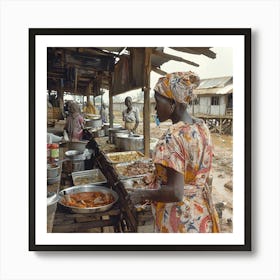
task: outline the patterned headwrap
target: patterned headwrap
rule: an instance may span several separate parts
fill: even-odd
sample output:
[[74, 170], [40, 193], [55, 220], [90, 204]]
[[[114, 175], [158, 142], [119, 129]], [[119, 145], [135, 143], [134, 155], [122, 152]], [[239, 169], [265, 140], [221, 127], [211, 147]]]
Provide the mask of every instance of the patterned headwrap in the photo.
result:
[[192, 99], [194, 98], [193, 89], [199, 85], [200, 79], [196, 73], [190, 71], [188, 72], [178, 72], [172, 73], [160, 78], [155, 86], [154, 90], [160, 94], [170, 99], [172, 99], [180, 103], [185, 103], [189, 104]]

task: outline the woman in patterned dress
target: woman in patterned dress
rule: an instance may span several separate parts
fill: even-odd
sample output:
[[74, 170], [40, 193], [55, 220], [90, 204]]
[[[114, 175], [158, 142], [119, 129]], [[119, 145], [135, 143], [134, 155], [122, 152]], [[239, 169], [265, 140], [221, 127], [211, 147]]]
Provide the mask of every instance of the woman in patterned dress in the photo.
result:
[[68, 134], [68, 136], [71, 142], [79, 141], [82, 139], [83, 133], [84, 124], [84, 120], [80, 113], [80, 109], [78, 104], [74, 102], [71, 102], [69, 106], [69, 115], [66, 120], [66, 123], [64, 128]]
[[159, 140], [155, 148], [153, 155], [153, 159], [155, 166], [155, 173], [150, 181], [150, 190], [138, 190], [130, 194], [131, 202], [138, 203], [147, 200], [152, 201], [152, 207], [155, 223], [155, 232], [206, 233], [219, 232], [219, 228], [218, 217], [212, 202], [212, 198], [207, 183], [212, 163], [212, 145], [209, 131], [204, 121], [191, 117], [187, 111], [187, 106], [193, 98], [193, 89], [199, 85], [199, 78], [195, 73], [191, 72], [178, 72], [169, 74], [159, 79], [154, 89], [155, 91], [156, 109], [158, 117], [161, 123], [171, 118], [172, 124]]

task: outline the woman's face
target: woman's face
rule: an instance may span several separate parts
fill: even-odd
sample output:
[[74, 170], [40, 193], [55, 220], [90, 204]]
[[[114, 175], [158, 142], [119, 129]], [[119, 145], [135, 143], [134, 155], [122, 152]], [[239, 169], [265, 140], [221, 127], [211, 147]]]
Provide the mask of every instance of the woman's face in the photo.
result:
[[173, 101], [163, 96], [156, 92], [155, 91], [155, 96], [156, 106], [155, 108], [160, 122], [163, 122], [170, 118], [172, 111], [171, 112], [172, 102]]
[[132, 100], [129, 98], [128, 97], [125, 101], [125, 105], [129, 108], [132, 108]]

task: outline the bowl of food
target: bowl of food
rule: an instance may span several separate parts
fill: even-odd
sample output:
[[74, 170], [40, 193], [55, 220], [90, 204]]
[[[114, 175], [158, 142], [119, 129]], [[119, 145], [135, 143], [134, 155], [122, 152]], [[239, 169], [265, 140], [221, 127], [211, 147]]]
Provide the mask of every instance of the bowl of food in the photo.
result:
[[108, 210], [117, 202], [119, 197], [117, 193], [109, 188], [102, 186], [87, 184], [89, 185], [84, 185], [67, 188], [59, 192], [59, 202], [60, 206], [69, 211], [73, 213], [86, 213], [103, 212]]

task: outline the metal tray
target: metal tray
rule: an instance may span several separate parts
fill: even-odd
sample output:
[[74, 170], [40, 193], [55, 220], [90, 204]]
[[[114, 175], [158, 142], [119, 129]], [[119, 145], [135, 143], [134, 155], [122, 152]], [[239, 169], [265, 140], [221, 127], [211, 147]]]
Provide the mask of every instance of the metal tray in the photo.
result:
[[75, 186], [77, 185], [96, 184], [104, 184], [108, 181], [107, 180], [103, 174], [100, 169], [90, 169], [92, 170], [80, 171], [76, 172], [72, 172], [72, 176], [73, 182]]
[[[154, 168], [155, 168], [153, 163], [151, 159], [145, 159], [141, 160], [130, 162], [116, 164], [115, 167], [116, 172], [120, 178], [120, 179], [133, 178], [144, 177], [142, 176], [148, 175], [146, 174], [153, 172]], [[127, 169], [128, 168], [138, 162], [141, 163], [149, 164], [151, 168], [151, 170], [149, 173], [149, 171], [144, 173], [140, 168], [139, 173], [140, 174], [130, 175], [125, 174]]]
[[[117, 202], [119, 197], [117, 193], [114, 191], [106, 187], [102, 186], [87, 184], [89, 185], [76, 186], [68, 188], [65, 189], [59, 192], [59, 199], [58, 203], [60, 204], [62, 208], [73, 213], [86, 213], [103, 212], [108, 210]], [[65, 205], [63, 202], [63, 199], [65, 195], [69, 195], [78, 193], [89, 192], [101, 192], [105, 194], [112, 194], [115, 200], [111, 203], [106, 205], [88, 208], [82, 208]]]
[[129, 151], [127, 152], [123, 152], [107, 153], [106, 156], [109, 162], [113, 164], [115, 164], [127, 162], [132, 162], [137, 160], [144, 159], [146, 158], [144, 154], [142, 152], [136, 151]]

